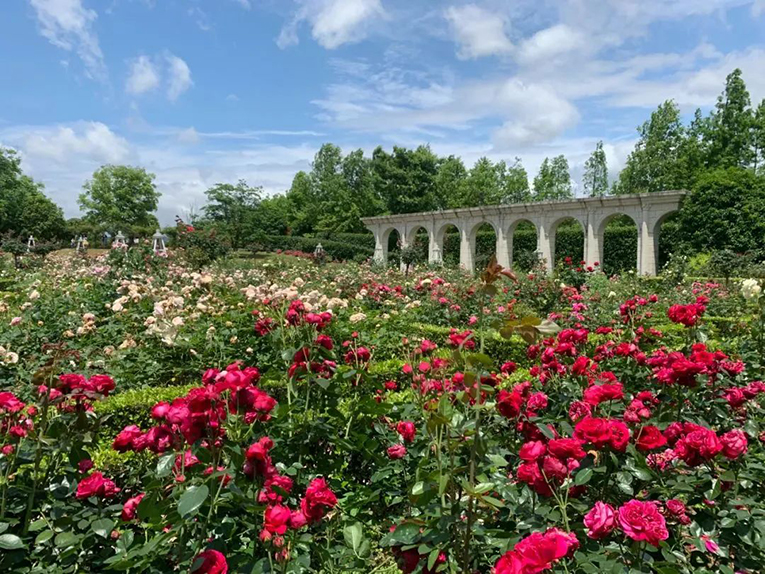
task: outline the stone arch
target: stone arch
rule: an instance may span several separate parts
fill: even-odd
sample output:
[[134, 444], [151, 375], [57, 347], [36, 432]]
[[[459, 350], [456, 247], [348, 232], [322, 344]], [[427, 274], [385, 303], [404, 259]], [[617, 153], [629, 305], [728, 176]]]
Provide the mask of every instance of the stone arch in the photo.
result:
[[[445, 264], [451, 264], [458, 265], [459, 261], [459, 246], [461, 239], [462, 229], [458, 220], [445, 220], [437, 223], [433, 234], [434, 244], [431, 249], [431, 261], [436, 262], [442, 262]], [[445, 239], [447, 234], [452, 229], [456, 231], [456, 245], [453, 253], [451, 248], [447, 248]]]
[[[381, 234], [381, 242], [383, 253], [383, 261], [387, 264], [392, 251], [398, 251], [397, 247], [395, 247], [396, 243], [400, 242], [405, 236], [402, 230], [395, 226], [391, 226], [384, 229]], [[391, 249], [391, 240], [395, 237], [397, 242], [392, 244], [395, 246]]]
[[[482, 219], [474, 221], [467, 235], [467, 248], [469, 249], [468, 258], [463, 257], [466, 254], [461, 254], [461, 262], [466, 269], [471, 270], [484, 268], [492, 256], [496, 257], [498, 252], [498, 243], [500, 236], [500, 229], [496, 222], [482, 218]], [[494, 241], [490, 244], [478, 244], [478, 234], [480, 230], [486, 226], [490, 227], [494, 234]]]
[[[577, 266], [585, 259], [585, 252], [586, 222], [581, 217], [576, 214], [567, 214], [559, 217], [551, 223], [548, 233], [552, 260], [551, 264], [553, 268], [560, 259], [567, 257], [571, 258], [573, 264]], [[560, 226], [566, 224], [566, 233], [571, 228], [578, 227], [581, 232], [581, 240], [578, 236], [578, 232], [573, 230], [573, 245], [565, 245], [558, 241], [559, 236]]]
[[428, 263], [431, 249], [430, 240], [430, 229], [424, 224], [415, 224], [408, 228], [406, 235], [405, 244], [412, 247], [417, 251], [417, 263]]
[[666, 212], [657, 219], [653, 227], [652, 232], [656, 270], [657, 272], [662, 269], [669, 259], [676, 243], [674, 234], [665, 237], [662, 233], [662, 226], [676, 219], [679, 213], [679, 209]]
[[[598, 251], [596, 261], [604, 272], [609, 275], [632, 269], [638, 270], [640, 266], [640, 255], [641, 239], [640, 226], [641, 218], [626, 210], [616, 210], [601, 218], [597, 226], [597, 239]], [[618, 238], [611, 233], [606, 233], [608, 227], [616, 229], [623, 228]], [[628, 230], [627, 228], [634, 228], [634, 233]]]
[[[506, 231], [507, 245], [509, 260], [509, 266], [514, 269], [517, 268], [526, 271], [531, 270], [538, 256], [539, 230], [539, 225], [529, 218], [522, 217], [511, 222]], [[532, 241], [523, 235], [516, 240], [516, 232], [527, 234], [533, 229], [534, 236]]]

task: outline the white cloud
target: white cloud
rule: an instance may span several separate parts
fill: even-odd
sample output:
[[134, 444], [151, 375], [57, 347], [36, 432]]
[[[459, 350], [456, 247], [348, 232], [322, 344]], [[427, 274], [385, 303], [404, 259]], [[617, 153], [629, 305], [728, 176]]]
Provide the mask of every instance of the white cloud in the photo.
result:
[[167, 96], [171, 101], [175, 101], [179, 96], [193, 85], [190, 68], [184, 60], [168, 52], [165, 57], [169, 68], [168, 73], [169, 75]]
[[250, 10], [251, 9], [251, 5], [249, 1], [250, 0], [232, 0], [235, 2], [240, 5], [240, 6], [246, 10]]
[[586, 37], [580, 32], [562, 23], [539, 31], [530, 38], [524, 41], [520, 48], [517, 60], [524, 65], [532, 65], [554, 59], [580, 49], [586, 45]]
[[236, 95], [237, 94], [231, 93], [227, 95], [225, 99], [228, 102], [237, 102], [241, 99]]
[[312, 37], [323, 47], [327, 49], [334, 49], [344, 44], [360, 41], [366, 37], [368, 24], [376, 17], [381, 17], [385, 15], [381, 0], [299, 0], [301, 5], [291, 20], [282, 29], [277, 40], [277, 45], [282, 49], [299, 43], [298, 27], [302, 21], [308, 21], [311, 25]]
[[486, 56], [507, 54], [513, 50], [513, 46], [505, 32], [506, 21], [501, 16], [484, 9], [474, 3], [459, 7], [453, 6], [447, 9], [444, 15], [448, 22], [459, 46], [458, 57], [462, 59], [473, 59]]
[[103, 56], [98, 39], [92, 28], [94, 22], [97, 18], [96, 12], [83, 6], [82, 0], [29, 0], [35, 11], [40, 27], [41, 34], [56, 46], [64, 50], [76, 52], [82, 61], [89, 77], [99, 81], [105, 81], [107, 74]]
[[36, 129], [31, 129], [24, 134], [20, 141], [24, 153], [36, 158], [65, 164], [77, 157], [86, 158], [95, 162], [114, 163], [125, 161], [129, 155], [129, 145], [125, 139], [117, 135], [105, 124], [98, 122], [82, 122], [69, 126], [64, 126]]
[[126, 83], [126, 92], [137, 96], [157, 90], [164, 81], [166, 96], [170, 101], [174, 101], [193, 85], [190, 68], [184, 60], [167, 51], [163, 54], [152, 57], [142, 55], [132, 60], [129, 65], [129, 74]]
[[180, 143], [187, 144], [196, 144], [200, 142], [200, 138], [199, 134], [193, 126], [179, 132], [177, 138]]
[[205, 31], [205, 32], [211, 30], [212, 26], [209, 19], [208, 15], [201, 8], [197, 6], [192, 6], [188, 11], [188, 15], [195, 20], [196, 23], [200, 30]]
[[130, 71], [126, 85], [126, 90], [129, 94], [138, 95], [154, 90], [159, 86], [160, 82], [159, 72], [156, 66], [148, 56], [139, 56], [130, 63]]

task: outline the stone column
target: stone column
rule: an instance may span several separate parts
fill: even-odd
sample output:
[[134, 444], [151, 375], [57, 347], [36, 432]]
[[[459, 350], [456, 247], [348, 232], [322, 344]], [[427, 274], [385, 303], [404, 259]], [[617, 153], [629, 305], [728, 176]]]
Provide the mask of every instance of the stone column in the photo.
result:
[[511, 268], [511, 260], [512, 238], [508, 241], [506, 234], [507, 228], [501, 224], [497, 224], [496, 227], [496, 245], [495, 250], [497, 262], [502, 267], [507, 268]]
[[440, 264], [442, 261], [442, 247], [439, 243], [437, 235], [436, 227], [434, 224], [429, 231], [429, 242], [428, 259], [429, 263], [434, 264]]
[[[398, 230], [401, 250], [405, 249], [409, 245], [406, 233], [407, 231], [406, 226]], [[402, 273], [406, 271], [406, 265], [400, 260], [400, 269]]]
[[383, 245], [382, 232], [380, 228], [374, 231], [375, 245], [373, 259], [376, 263], [381, 264], [387, 263], [387, 259], [386, 246]]
[[638, 237], [638, 271], [640, 275], [645, 275], [652, 276], [656, 275], [656, 254], [657, 248], [655, 241], [654, 234], [649, 223], [644, 216], [640, 223], [640, 227]]
[[599, 262], [602, 267], [601, 252], [602, 239], [599, 234], [599, 230], [593, 216], [588, 215], [585, 232], [584, 254], [584, 258], [588, 266], [593, 266], [595, 262]]
[[470, 237], [469, 225], [462, 225], [460, 232], [461, 241], [460, 244], [460, 266], [467, 271], [471, 272], [474, 271], [475, 237]]
[[540, 220], [537, 226], [538, 230], [537, 245], [537, 251], [540, 258], [545, 260], [545, 267], [548, 273], [552, 272], [553, 266], [553, 248], [548, 230], [549, 223], [544, 220]]

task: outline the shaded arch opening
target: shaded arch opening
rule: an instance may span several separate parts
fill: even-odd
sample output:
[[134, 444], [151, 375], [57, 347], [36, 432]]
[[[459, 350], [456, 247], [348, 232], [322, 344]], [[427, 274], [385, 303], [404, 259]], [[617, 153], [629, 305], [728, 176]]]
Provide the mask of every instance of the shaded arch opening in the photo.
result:
[[440, 227], [436, 234], [436, 245], [438, 249], [438, 254], [442, 263], [447, 266], [455, 268], [459, 266], [460, 247], [460, 230], [454, 223], [446, 223]]
[[428, 262], [429, 249], [429, 235], [427, 229], [423, 226], [419, 226], [410, 230], [407, 236], [407, 245], [412, 247], [414, 251], [414, 262], [416, 265], [425, 264]]
[[400, 256], [402, 241], [401, 235], [397, 228], [392, 228], [385, 232], [383, 239], [383, 245], [385, 249], [386, 261], [388, 266], [399, 267], [400, 265]]
[[680, 232], [679, 211], [673, 211], [662, 216], [657, 222], [653, 231], [654, 243], [656, 251], [656, 269], [657, 273], [661, 271], [669, 261], [672, 255], [680, 244]]
[[530, 220], [521, 220], [514, 223], [510, 228], [508, 232], [508, 237], [512, 243], [512, 250], [511, 254], [512, 268], [517, 270], [526, 272], [531, 271], [538, 261], [538, 256], [537, 252], [538, 244], [538, 229]]
[[479, 271], [485, 269], [492, 257], [496, 257], [497, 232], [493, 225], [487, 222], [483, 222], [476, 225], [471, 232], [471, 242], [474, 246], [473, 263], [474, 270]]
[[600, 247], [599, 265], [605, 274], [610, 275], [620, 274], [629, 271], [636, 271], [638, 267], [638, 226], [633, 218], [625, 214], [613, 214], [602, 221], [599, 229]]
[[564, 264], [579, 267], [584, 258], [584, 252], [585, 230], [583, 224], [577, 219], [573, 217], [564, 217], [555, 222], [551, 228], [551, 232], [553, 236], [553, 265]]

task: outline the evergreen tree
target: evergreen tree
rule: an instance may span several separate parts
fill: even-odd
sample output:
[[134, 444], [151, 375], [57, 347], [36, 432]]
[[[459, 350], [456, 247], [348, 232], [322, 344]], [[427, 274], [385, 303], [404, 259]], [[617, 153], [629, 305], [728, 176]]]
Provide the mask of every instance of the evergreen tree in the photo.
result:
[[749, 95], [740, 69], [736, 69], [727, 76], [724, 91], [718, 98], [716, 107], [710, 118], [710, 122], [708, 134], [709, 144], [709, 167], [749, 167], [752, 163], [752, 132], [753, 114], [751, 108]]
[[635, 148], [630, 154], [614, 188], [614, 193], [621, 194], [653, 192], [687, 187], [688, 177], [679, 158], [684, 141], [685, 131], [681, 123], [679, 109], [673, 100], [663, 102], [652, 114], [650, 118], [638, 129], [640, 136]]
[[509, 166], [505, 172], [501, 182], [502, 192], [502, 203], [508, 204], [529, 202], [532, 198], [529, 184], [528, 175], [521, 162], [520, 158], [516, 157], [513, 164]]
[[559, 155], [552, 159], [546, 158], [540, 167], [539, 173], [534, 180], [534, 200], [537, 201], [567, 199], [573, 197], [568, 162], [564, 155]]
[[603, 142], [599, 140], [594, 151], [586, 162], [584, 168], [583, 184], [585, 192], [591, 197], [607, 195], [608, 190], [608, 175], [606, 155], [603, 149]]
[[428, 146], [420, 146], [414, 150], [394, 146], [392, 154], [379, 147], [374, 150], [371, 163], [372, 167], [375, 195], [381, 199], [385, 211], [389, 213], [411, 213], [436, 209], [436, 178], [438, 171], [438, 159]]
[[464, 186], [465, 192], [461, 207], [474, 207], [484, 205], [494, 205], [500, 203], [502, 197], [501, 182], [504, 178], [504, 174], [506, 167], [503, 161], [495, 165], [490, 159], [483, 157], [478, 160], [470, 171], [467, 178], [466, 185]]
[[752, 160], [755, 173], [762, 173], [765, 169], [765, 99], [763, 99], [758, 107], [754, 116], [752, 127], [752, 139], [753, 147]]
[[435, 179], [435, 208], [441, 210], [462, 207], [461, 203], [468, 173], [460, 157], [450, 156], [439, 162], [437, 173]]

